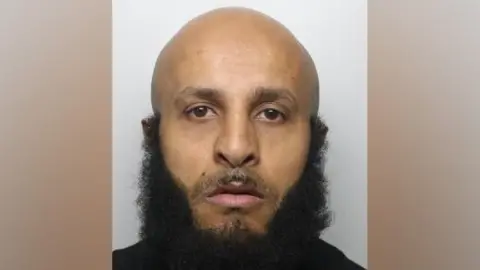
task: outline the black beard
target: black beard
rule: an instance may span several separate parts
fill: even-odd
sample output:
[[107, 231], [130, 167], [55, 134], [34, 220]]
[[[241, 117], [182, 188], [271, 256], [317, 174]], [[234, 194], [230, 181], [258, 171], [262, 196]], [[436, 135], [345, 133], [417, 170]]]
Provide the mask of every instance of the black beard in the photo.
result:
[[211, 270], [222, 269], [290, 269], [298, 267], [313, 241], [317, 241], [319, 236], [330, 225], [330, 214], [327, 207], [327, 182], [323, 172], [324, 156], [327, 148], [326, 137], [328, 127], [318, 118], [311, 118], [311, 139], [307, 163], [300, 179], [288, 192], [269, 224], [265, 235], [257, 235], [240, 231], [231, 233], [228, 237], [219, 237], [216, 233], [198, 229], [194, 224], [194, 219], [186, 195], [177, 185], [165, 164], [159, 144], [160, 138], [159, 134], [160, 116], [154, 116], [149, 119], [150, 127], [143, 144], [144, 154], [139, 182], [140, 186], [140, 194], [137, 200], [140, 210], [141, 227], [140, 232], [146, 269], [207, 269]]

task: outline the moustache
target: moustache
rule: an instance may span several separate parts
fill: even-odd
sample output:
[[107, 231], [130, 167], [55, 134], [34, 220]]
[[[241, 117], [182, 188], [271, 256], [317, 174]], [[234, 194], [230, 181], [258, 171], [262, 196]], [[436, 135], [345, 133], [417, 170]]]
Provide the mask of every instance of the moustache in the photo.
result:
[[248, 190], [251, 192], [263, 197], [274, 195], [272, 189], [270, 189], [261, 176], [254, 172], [254, 171], [242, 168], [236, 168], [234, 169], [222, 170], [202, 178], [193, 188], [191, 196], [194, 201], [209, 196], [217, 190], [232, 186], [242, 190]]

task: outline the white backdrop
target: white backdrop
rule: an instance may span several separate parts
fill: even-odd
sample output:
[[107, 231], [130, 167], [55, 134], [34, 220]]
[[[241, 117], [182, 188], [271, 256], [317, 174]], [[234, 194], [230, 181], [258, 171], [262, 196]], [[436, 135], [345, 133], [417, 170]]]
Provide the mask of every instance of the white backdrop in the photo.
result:
[[345, 252], [349, 257], [363, 266], [367, 264], [367, 0], [300, 0], [292, 1], [226, 0], [222, 1], [208, 0], [201, 1], [183, 0], [169, 1], [147, 0], [113, 0], [113, 246], [114, 250], [136, 243], [139, 224], [135, 202], [137, 194], [136, 182], [140, 163], [142, 134], [140, 120], [151, 113], [150, 100], [150, 85], [153, 68], [158, 53], [170, 37], [185, 23], [194, 16], [214, 8], [232, 5], [250, 7], [266, 13], [286, 25], [308, 49], [316, 63], [319, 72], [321, 89], [320, 98], [320, 112], [330, 129], [329, 139], [330, 147], [327, 156], [326, 172], [330, 183], [330, 204], [334, 214], [334, 224], [322, 237]]

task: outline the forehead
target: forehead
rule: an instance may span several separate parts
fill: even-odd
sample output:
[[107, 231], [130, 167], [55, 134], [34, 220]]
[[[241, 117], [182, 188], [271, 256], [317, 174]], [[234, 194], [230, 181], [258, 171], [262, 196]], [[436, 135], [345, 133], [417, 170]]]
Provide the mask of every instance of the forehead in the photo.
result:
[[188, 87], [202, 87], [218, 89], [224, 91], [226, 95], [230, 94], [238, 96], [248, 95], [260, 87], [286, 89], [300, 100], [302, 96], [309, 95], [303, 84], [305, 80], [302, 74], [302, 56], [300, 50], [290, 42], [286, 42], [279, 38], [267, 38], [261, 35], [253, 36], [246, 38], [222, 35], [218, 36], [211, 35], [196, 39], [185, 41], [174, 49], [175, 56], [170, 67], [170, 74], [171, 86], [169, 91], [171, 95]]

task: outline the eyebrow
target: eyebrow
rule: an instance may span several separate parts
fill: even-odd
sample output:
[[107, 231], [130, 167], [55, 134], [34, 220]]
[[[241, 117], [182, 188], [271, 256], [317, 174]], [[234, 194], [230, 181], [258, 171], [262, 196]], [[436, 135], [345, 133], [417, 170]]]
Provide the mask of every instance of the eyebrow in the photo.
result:
[[273, 102], [280, 100], [287, 100], [295, 106], [297, 105], [297, 101], [295, 97], [290, 90], [283, 88], [273, 88], [263, 87], [260, 87], [256, 88], [252, 97], [252, 98], [255, 102], [256, 105], [264, 103]]
[[[257, 106], [263, 103], [275, 102], [281, 100], [285, 100], [291, 103], [295, 110], [297, 109], [297, 101], [291, 90], [284, 88], [258, 87], [254, 89], [253, 93], [250, 98], [252, 100], [253, 106]], [[220, 104], [224, 99], [222, 92], [218, 89], [205, 87], [195, 87], [189, 86], [178, 92], [174, 97], [174, 103], [178, 104], [185, 97], [191, 96], [200, 99], [209, 101], [216, 104]]]
[[178, 92], [174, 97], [174, 102], [177, 106], [178, 105], [183, 101], [183, 98], [188, 97], [193, 97], [204, 100], [208, 100], [209, 101], [217, 104], [221, 102], [223, 98], [221, 92], [217, 89], [213, 88], [197, 87], [193, 87], [189, 86]]

